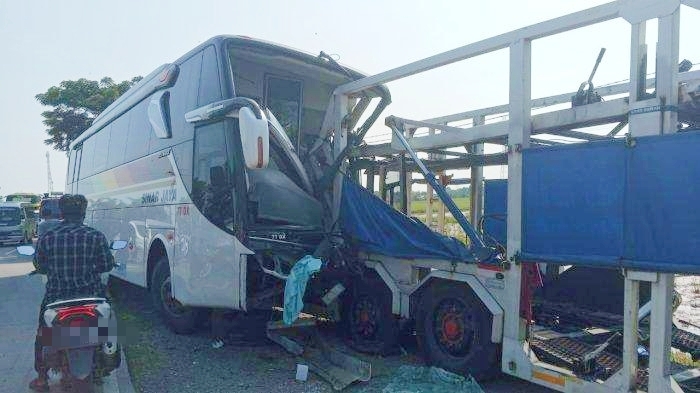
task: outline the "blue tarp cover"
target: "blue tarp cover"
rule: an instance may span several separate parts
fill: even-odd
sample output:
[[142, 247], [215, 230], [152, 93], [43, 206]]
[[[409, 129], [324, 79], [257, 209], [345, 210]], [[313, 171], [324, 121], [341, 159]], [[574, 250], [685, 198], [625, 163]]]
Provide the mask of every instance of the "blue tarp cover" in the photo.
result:
[[484, 181], [484, 206], [483, 225], [484, 233], [487, 235], [485, 240], [494, 240], [504, 246], [506, 245], [507, 236], [507, 227], [506, 223], [507, 213], [507, 179], [490, 179]]
[[673, 272], [700, 273], [700, 208], [700, 161], [697, 157], [700, 147], [700, 132], [694, 131], [670, 135], [635, 138], [632, 145], [620, 140], [525, 150], [523, 156], [523, 258], [554, 262], [622, 267]]
[[400, 258], [443, 259], [447, 260], [468, 262], [475, 261], [471, 253], [464, 244], [453, 238], [441, 235], [431, 230], [419, 220], [408, 217], [394, 209], [364, 188], [345, 177], [343, 187], [340, 218], [344, 236], [352, 241], [355, 246], [364, 251]]

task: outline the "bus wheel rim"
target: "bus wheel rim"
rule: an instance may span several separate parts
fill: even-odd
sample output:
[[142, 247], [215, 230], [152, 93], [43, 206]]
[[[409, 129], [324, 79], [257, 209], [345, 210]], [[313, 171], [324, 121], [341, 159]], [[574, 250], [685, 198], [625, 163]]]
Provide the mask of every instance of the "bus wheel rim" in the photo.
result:
[[184, 314], [184, 306], [172, 296], [171, 285], [171, 281], [170, 276], [163, 281], [160, 289], [161, 293], [162, 302], [166, 311], [171, 314], [178, 316]]

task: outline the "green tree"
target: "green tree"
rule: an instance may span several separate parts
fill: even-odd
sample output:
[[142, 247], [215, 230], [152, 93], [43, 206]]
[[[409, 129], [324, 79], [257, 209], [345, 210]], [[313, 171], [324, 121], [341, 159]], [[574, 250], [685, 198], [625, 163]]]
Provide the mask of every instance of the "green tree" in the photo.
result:
[[91, 125], [95, 118], [114, 101], [143, 77], [137, 76], [128, 81], [116, 83], [109, 77], [103, 78], [99, 81], [93, 81], [83, 78], [74, 81], [70, 80], [64, 81], [57, 86], [50, 87], [45, 93], [37, 94], [36, 98], [42, 105], [54, 107], [53, 109], [42, 112], [43, 124], [47, 126], [46, 131], [50, 137], [43, 142], [57, 150], [67, 151], [70, 143]]

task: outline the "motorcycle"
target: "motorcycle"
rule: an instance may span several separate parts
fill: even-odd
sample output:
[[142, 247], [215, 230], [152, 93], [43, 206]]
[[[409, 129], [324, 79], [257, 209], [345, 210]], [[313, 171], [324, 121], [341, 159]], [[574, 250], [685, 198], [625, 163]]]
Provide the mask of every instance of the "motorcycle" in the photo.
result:
[[[107, 299], [100, 297], [81, 297], [62, 300], [47, 304], [43, 316], [46, 327], [42, 328], [41, 339], [44, 345], [43, 356], [50, 370], [61, 373], [64, 390], [91, 391], [95, 383], [99, 383], [100, 379], [119, 367], [121, 362], [121, 349], [117, 341], [116, 315]], [[20, 246], [16, 248], [20, 255], [31, 256], [36, 252], [33, 246]], [[114, 241], [111, 245], [112, 251], [126, 248], [127, 241]], [[34, 270], [28, 275], [42, 274]]]

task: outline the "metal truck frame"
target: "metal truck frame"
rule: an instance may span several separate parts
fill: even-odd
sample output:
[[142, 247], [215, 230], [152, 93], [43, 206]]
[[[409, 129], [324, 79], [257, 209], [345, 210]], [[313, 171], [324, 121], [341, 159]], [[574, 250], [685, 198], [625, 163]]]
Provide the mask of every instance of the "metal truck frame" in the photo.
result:
[[[334, 94], [334, 119], [325, 129], [342, 130], [334, 134], [339, 143], [334, 146], [334, 155], [339, 156], [344, 149], [350, 129], [344, 126], [348, 96], [369, 88], [484, 54], [507, 48], [510, 53], [510, 75], [509, 104], [502, 106], [472, 111], [421, 121], [398, 119], [406, 128], [427, 128], [432, 131], [426, 136], [414, 137], [406, 136], [413, 150], [426, 151], [469, 145], [477, 152], [483, 152], [483, 142], [507, 145], [507, 154], [477, 155], [465, 161], [464, 167], [472, 167], [472, 196], [476, 209], [472, 209], [472, 222], [478, 222], [480, 212], [479, 203], [483, 190], [481, 165], [508, 164], [507, 258], [514, 262], [521, 249], [522, 229], [522, 151], [541, 140], [534, 139], [538, 133], [573, 137], [581, 141], [612, 138], [628, 123], [631, 137], [677, 132], [677, 112], [672, 110], [651, 112], [639, 109], [666, 106], [672, 108], [678, 104], [679, 83], [699, 80], [700, 71], [678, 73], [678, 47], [681, 4], [700, 10], [700, 2], [692, 0], [612, 2], [480, 41], [401, 66], [339, 87]], [[377, 271], [392, 293], [392, 313], [411, 319], [417, 311], [413, 297], [431, 288], [436, 283], [467, 285], [491, 313], [491, 341], [502, 345], [501, 368], [503, 372], [559, 391], [572, 392], [624, 392], [637, 389], [637, 345], [639, 284], [643, 281], [651, 282], [651, 329], [648, 392], [675, 392], [682, 391], [670, 371], [669, 359], [671, 334], [673, 274], [625, 269], [623, 368], [605, 381], [582, 380], [569, 370], [540, 361], [533, 353], [527, 340], [527, 324], [519, 315], [521, 296], [522, 265], [508, 262], [506, 270], [478, 264], [453, 264], [446, 262], [392, 259], [376, 255], [365, 255], [367, 266]], [[568, 102], [576, 92], [537, 100], [531, 99], [531, 45], [534, 40], [621, 17], [631, 25], [630, 82], [597, 90], [602, 95], [629, 93], [628, 97], [534, 115], [532, 109], [539, 106]], [[647, 81], [642, 63], [646, 56], [646, 24], [649, 19], [658, 19], [657, 71], [655, 80]], [[391, 156], [405, 151], [394, 134], [391, 144], [362, 146], [354, 157]], [[570, 129], [611, 123], [620, 123], [607, 137], [579, 132]], [[508, 114], [508, 120], [484, 125], [485, 115]], [[473, 119], [473, 126], [466, 129], [448, 126], [448, 122]], [[335, 181], [334, 200], [337, 209], [341, 190], [341, 179], [339, 175]], [[656, 87], [656, 96], [650, 99], [643, 94], [649, 85]]]

